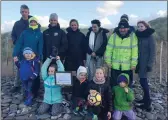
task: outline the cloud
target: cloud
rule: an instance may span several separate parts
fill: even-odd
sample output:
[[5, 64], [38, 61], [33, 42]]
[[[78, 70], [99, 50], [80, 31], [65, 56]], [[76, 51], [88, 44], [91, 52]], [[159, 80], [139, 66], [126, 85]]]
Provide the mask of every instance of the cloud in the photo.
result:
[[131, 18], [138, 18], [138, 16], [136, 15], [132, 14], [128, 16]]
[[118, 14], [118, 10], [124, 3], [121, 1], [105, 1], [102, 7], [97, 7], [96, 11], [101, 15], [99, 16], [106, 17], [111, 15], [115, 15]]
[[110, 20], [106, 17], [101, 19], [100, 18], [101, 24], [103, 27], [111, 28], [112, 26], [112, 24]]
[[2, 24], [1, 25], [1, 32], [3, 33], [11, 31], [13, 26], [16, 21], [14, 20], [10, 20], [12, 21], [6, 21]]
[[157, 13], [158, 16], [163, 17], [167, 16], [167, 11], [165, 10], [159, 10]]
[[[1, 32], [3, 33], [11, 31], [15, 22], [17, 21], [15, 20], [11, 20], [13, 21], [5, 21], [1, 26]], [[49, 16], [42, 16], [34, 15], [38, 20], [38, 21], [41, 25], [43, 27], [47, 27], [49, 23]], [[65, 28], [69, 26], [69, 21], [62, 18], [58, 18], [59, 24], [60, 22], [60, 27]], [[88, 25], [83, 24], [79, 24], [79, 27], [82, 28], [88, 27]]]

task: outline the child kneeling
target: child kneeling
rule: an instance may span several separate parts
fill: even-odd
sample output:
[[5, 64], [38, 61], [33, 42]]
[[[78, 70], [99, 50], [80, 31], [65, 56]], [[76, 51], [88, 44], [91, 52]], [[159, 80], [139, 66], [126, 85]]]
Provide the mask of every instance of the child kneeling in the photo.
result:
[[119, 120], [121, 119], [123, 114], [129, 119], [127, 120], [135, 120], [136, 118], [135, 119], [135, 114], [132, 109], [132, 105], [131, 105], [134, 99], [134, 95], [133, 90], [128, 87], [129, 81], [129, 76], [127, 74], [123, 73], [118, 76], [118, 80], [117, 81], [119, 85], [113, 87], [114, 103], [114, 108], [113, 119], [115, 120]]
[[[56, 58], [56, 62], [57, 66], [55, 64], [51, 65], [50, 64], [52, 61], [52, 59], [55, 59], [54, 57], [50, 56], [50, 58], [47, 58], [47, 59], [42, 66], [42, 70], [41, 68], [42, 74], [42, 78], [44, 81], [44, 90], [45, 88], [44, 99], [42, 105], [40, 106], [38, 110], [38, 114], [43, 114], [47, 112], [50, 108], [51, 106], [51, 115], [56, 117], [60, 117], [63, 112], [66, 112], [66, 110], [62, 103], [63, 101], [63, 97], [61, 91], [61, 86], [57, 85], [56, 86], [55, 77], [55, 72], [58, 71], [64, 71], [64, 67], [61, 61], [59, 56], [56, 57]], [[48, 67], [49, 65], [49, 69]]]

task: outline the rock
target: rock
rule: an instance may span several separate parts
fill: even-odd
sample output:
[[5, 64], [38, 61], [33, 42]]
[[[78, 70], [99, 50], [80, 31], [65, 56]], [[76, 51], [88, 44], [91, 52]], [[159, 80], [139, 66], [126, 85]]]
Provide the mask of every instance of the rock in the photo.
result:
[[2, 113], [8, 113], [9, 112], [9, 108], [7, 108], [3, 110]]
[[19, 110], [18, 109], [17, 114], [20, 114], [21, 112], [21, 110]]
[[70, 118], [72, 117], [68, 114], [65, 114], [63, 117], [63, 119], [68, 120], [72, 119]]
[[3, 104], [12, 102], [12, 99], [4, 99], [0, 102]]
[[9, 116], [4, 119], [5, 120], [15, 120], [15, 118], [11, 116]]
[[9, 105], [9, 103], [5, 103], [7, 104], [1, 104], [1, 106], [6, 107], [10, 106]]
[[138, 108], [136, 108], [137, 112], [142, 112], [142, 109]]
[[136, 116], [136, 120], [144, 120], [141, 118]]
[[8, 114], [7, 113], [3, 113], [2, 115], [1, 113], [1, 117], [3, 117], [3, 118], [8, 116]]
[[15, 104], [11, 104], [10, 107], [10, 112], [17, 112], [17, 105]]
[[139, 117], [143, 116], [142, 115], [140, 112], [136, 115]]
[[13, 102], [11, 103], [16, 104], [20, 104], [20, 100], [16, 99], [15, 99], [11, 101]]
[[155, 103], [154, 105], [153, 103], [154, 108], [159, 110], [163, 110], [164, 109], [159, 103]]
[[19, 105], [19, 108], [22, 109], [26, 107], [23, 103]]
[[154, 115], [152, 113], [146, 112], [146, 118], [149, 120], [154, 120]]
[[32, 120], [36, 120], [37, 119], [35, 115], [36, 114], [30, 114], [29, 119]]
[[162, 114], [158, 114], [157, 116], [157, 120], [166, 120], [166, 116]]
[[51, 119], [55, 120], [61, 117], [61, 114], [57, 115], [59, 116], [51, 116]]
[[158, 104], [164, 103], [160, 100], [156, 100], [155, 102], [160, 103]]
[[31, 119], [27, 117], [29, 116], [19, 116], [15, 118], [17, 119], [15, 120], [29, 120]]
[[37, 119], [45, 119], [50, 118], [50, 115], [48, 114], [44, 114], [42, 115], [37, 115]]
[[13, 117], [17, 114], [15, 113], [11, 113], [7, 116], [12, 117]]

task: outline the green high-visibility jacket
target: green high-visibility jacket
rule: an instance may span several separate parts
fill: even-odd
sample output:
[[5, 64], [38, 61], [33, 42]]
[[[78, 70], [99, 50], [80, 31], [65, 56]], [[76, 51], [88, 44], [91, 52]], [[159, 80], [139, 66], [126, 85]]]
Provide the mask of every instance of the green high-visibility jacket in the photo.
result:
[[137, 63], [138, 55], [138, 40], [135, 34], [136, 33], [131, 33], [129, 37], [123, 39], [119, 37], [115, 32], [114, 34], [112, 34], [110, 38], [106, 47], [105, 56], [105, 62], [108, 64], [112, 65], [112, 68], [118, 70], [130, 70], [132, 66], [133, 67], [136, 67]]

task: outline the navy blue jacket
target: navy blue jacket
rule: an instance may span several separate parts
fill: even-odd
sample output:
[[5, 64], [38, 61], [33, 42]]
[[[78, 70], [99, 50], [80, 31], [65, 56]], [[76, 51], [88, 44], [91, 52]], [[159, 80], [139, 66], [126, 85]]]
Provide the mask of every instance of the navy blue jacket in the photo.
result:
[[15, 62], [15, 63], [19, 70], [20, 78], [21, 80], [26, 81], [24, 80], [34, 79], [39, 75], [40, 69], [40, 65], [39, 60], [37, 57], [31, 60], [27, 60], [23, 59], [25, 60]]
[[[29, 23], [28, 20], [23, 20], [23, 18], [22, 18], [18, 21], [16, 21], [13, 27], [11, 35], [13, 42], [14, 45], [19, 38], [22, 32], [28, 28], [29, 27]], [[31, 18], [33, 16], [28, 16], [28, 18]]]

